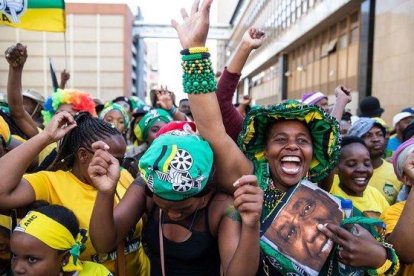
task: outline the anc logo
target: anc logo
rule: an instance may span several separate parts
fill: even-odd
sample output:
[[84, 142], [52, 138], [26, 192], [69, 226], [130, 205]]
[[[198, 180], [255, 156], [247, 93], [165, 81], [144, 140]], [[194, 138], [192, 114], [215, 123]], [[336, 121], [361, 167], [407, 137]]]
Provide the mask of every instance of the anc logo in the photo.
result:
[[[19, 23], [19, 17], [24, 14], [27, 9], [27, 4], [28, 0], [0, 0], [0, 12], [4, 13], [3, 18], [2, 16], [1, 20], [6, 21], [10, 21], [8, 17], [12, 17], [11, 18], [12, 23]], [[4, 15], [8, 15], [7, 16], [6, 19]]]
[[393, 186], [392, 184], [385, 183], [383, 187], [383, 190], [386, 195], [390, 197], [391, 197], [395, 196], [397, 192]]

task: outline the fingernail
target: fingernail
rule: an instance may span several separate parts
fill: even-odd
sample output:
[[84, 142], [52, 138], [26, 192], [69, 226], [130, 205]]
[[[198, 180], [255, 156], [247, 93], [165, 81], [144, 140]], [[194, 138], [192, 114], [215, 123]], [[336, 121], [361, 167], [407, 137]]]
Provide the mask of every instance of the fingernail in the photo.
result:
[[105, 150], [109, 150], [110, 147], [109, 146], [105, 144], [104, 148]]
[[234, 182], [233, 185], [235, 187], [239, 185], [239, 180], [238, 180]]
[[318, 230], [322, 230], [326, 227], [326, 223], [325, 225], [319, 224], [317, 226]]

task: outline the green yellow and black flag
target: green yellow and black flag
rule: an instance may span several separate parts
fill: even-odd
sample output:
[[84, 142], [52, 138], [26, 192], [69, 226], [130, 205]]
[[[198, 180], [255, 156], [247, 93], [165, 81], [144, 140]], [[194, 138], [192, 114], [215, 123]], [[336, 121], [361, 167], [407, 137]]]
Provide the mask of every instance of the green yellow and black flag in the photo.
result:
[[55, 32], [65, 32], [65, 4], [64, 0], [20, 0], [8, 1], [0, 0], [0, 25], [4, 25], [29, 30]]

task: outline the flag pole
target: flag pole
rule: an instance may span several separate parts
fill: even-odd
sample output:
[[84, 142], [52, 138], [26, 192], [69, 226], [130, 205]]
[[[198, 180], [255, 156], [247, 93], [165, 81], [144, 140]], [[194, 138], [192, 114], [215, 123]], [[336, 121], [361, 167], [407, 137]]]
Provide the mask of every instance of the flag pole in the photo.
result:
[[65, 66], [64, 68], [66, 71], [67, 67], [67, 46], [66, 33], [66, 29], [63, 34], [64, 38], [64, 64]]

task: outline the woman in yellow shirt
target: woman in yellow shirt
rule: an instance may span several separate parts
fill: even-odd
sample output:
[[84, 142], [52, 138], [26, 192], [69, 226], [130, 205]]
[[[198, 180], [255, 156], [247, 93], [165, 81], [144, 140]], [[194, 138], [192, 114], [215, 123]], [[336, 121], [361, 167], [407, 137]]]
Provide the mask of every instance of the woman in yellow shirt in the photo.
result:
[[369, 151], [366, 147], [364, 142], [361, 138], [354, 136], [348, 136], [343, 138], [341, 146], [341, 153], [339, 162], [337, 167], [339, 180], [339, 184], [334, 183], [330, 189], [330, 193], [336, 196], [352, 200], [353, 206], [365, 214], [366, 216], [378, 218], [385, 208], [390, 207], [384, 196], [373, 187], [367, 185], [373, 173], [373, 168], [371, 163]]
[[[5, 209], [19, 208], [27, 205], [36, 200], [44, 200], [52, 204], [59, 204], [72, 210], [79, 219], [82, 228], [88, 229], [93, 206], [97, 192], [90, 179], [87, 170], [93, 155], [91, 144], [96, 141], [101, 140], [107, 143], [110, 147], [109, 152], [115, 157], [119, 159], [123, 158], [126, 146], [125, 141], [120, 133], [108, 123], [93, 117], [88, 113], [81, 113], [73, 118], [66, 110], [56, 114], [47, 126], [44, 131], [35, 136], [0, 159], [0, 178], [2, 182], [0, 189], [0, 208]], [[146, 275], [148, 271], [148, 261], [143, 251], [139, 238], [141, 230], [142, 221], [126, 243], [126, 253], [127, 275]], [[52, 166], [52, 171], [42, 171], [32, 174], [23, 175], [29, 164], [45, 146], [59, 140], [57, 156]], [[80, 257], [83, 260], [93, 261], [104, 263], [110, 271], [115, 271], [115, 253], [109, 252], [103, 255], [98, 255], [89, 240], [85, 250]], [[125, 170], [121, 170], [121, 178], [117, 186], [116, 204], [122, 196], [132, 180]]]

